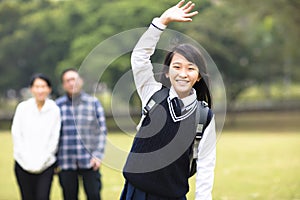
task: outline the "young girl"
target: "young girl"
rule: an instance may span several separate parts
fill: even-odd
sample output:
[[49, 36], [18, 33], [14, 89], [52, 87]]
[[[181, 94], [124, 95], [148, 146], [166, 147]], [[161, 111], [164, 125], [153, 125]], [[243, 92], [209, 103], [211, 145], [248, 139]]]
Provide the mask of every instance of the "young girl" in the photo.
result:
[[[184, 0], [167, 10], [158, 18], [154, 18], [150, 26], [140, 39], [133, 51], [131, 60], [133, 73], [137, 91], [142, 101], [143, 107], [148, 106], [153, 96], [159, 91], [165, 88], [169, 88], [167, 97], [161, 101], [158, 105], [143, 116], [141, 120], [141, 126], [135, 138], [123, 172], [126, 182], [121, 196], [121, 200], [165, 200], [169, 199], [176, 200], [184, 200], [189, 189], [188, 180], [190, 173], [189, 159], [196, 130], [195, 124], [198, 101], [206, 101], [211, 108], [211, 96], [208, 89], [208, 78], [206, 70], [206, 63], [200, 52], [194, 46], [187, 44], [182, 44], [176, 47], [166, 56], [164, 69], [164, 73], [159, 83], [154, 79], [153, 68], [150, 58], [154, 51], [161, 34], [170, 22], [190, 22], [192, 17], [196, 15], [197, 11], [192, 11], [195, 5], [191, 2], [184, 4]], [[212, 199], [211, 194], [214, 176], [215, 158], [215, 143], [216, 139], [214, 119], [212, 112], [209, 109], [205, 131], [202, 139], [198, 148], [198, 153], [196, 183], [196, 199]]]
[[23, 200], [28, 200], [49, 199], [50, 191], [53, 177], [56, 158], [55, 156], [59, 140], [60, 128], [61, 123], [60, 118], [60, 112], [58, 107], [54, 101], [48, 98], [48, 96], [51, 92], [51, 82], [44, 74], [35, 74], [30, 81], [30, 90], [33, 96], [33, 97], [20, 103], [17, 107], [14, 117], [11, 132], [12, 130], [14, 156], [15, 162], [15, 174], [21, 194]]

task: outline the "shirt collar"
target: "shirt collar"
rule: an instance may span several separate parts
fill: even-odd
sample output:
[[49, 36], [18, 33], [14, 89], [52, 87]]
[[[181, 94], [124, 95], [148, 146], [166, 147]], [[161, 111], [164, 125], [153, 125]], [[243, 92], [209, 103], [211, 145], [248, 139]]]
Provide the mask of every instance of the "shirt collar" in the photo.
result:
[[[186, 97], [181, 99], [182, 103], [183, 101], [184, 107], [186, 107], [194, 102], [197, 98], [196, 92], [194, 88], [192, 88], [191, 93], [190, 95]], [[170, 100], [171, 100], [176, 97], [180, 98], [178, 96], [178, 95], [175, 90], [173, 86], [171, 86], [169, 93]]]
[[78, 105], [82, 100], [83, 92], [81, 92], [79, 93], [75, 95], [75, 94], [71, 96], [70, 96], [67, 94], [66, 93], [67, 101], [71, 103], [71, 104]]
[[45, 112], [49, 110], [50, 108], [51, 110], [51, 107], [49, 103], [49, 98], [46, 98], [45, 102], [42, 108], [40, 109], [42, 110], [38, 110], [38, 105], [37, 107], [36, 101], [34, 97], [33, 97], [29, 99], [29, 103], [30, 101], [32, 105], [38, 112]]

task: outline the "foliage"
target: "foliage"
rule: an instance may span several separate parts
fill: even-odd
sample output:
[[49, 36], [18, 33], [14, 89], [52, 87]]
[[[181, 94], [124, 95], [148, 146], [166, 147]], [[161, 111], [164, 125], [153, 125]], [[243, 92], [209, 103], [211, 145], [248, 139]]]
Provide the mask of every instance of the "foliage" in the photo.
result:
[[[110, 37], [121, 32], [135, 28], [148, 26], [154, 16], [159, 16], [163, 10], [177, 2], [168, 0], [156, 1], [153, 7], [153, 1], [126, 0], [116, 1], [104, 0], [100, 2], [91, 0], [49, 1], [22, 0], [16, 1], [5, 0], [0, 2], [0, 95], [3, 96], [10, 89], [18, 90], [27, 86], [29, 77], [35, 72], [43, 72], [50, 76], [54, 83], [54, 93], [58, 94], [59, 75], [64, 68], [71, 67], [79, 67], [91, 51], [100, 43]], [[298, 12], [300, 4], [297, 0], [285, 1], [281, 0], [251, 1], [246, 3], [241, 0], [202, 0], [196, 8], [200, 12], [193, 22], [188, 24], [172, 24], [169, 28], [181, 31], [195, 39], [208, 51], [219, 68], [227, 88], [227, 95], [230, 102], [234, 102], [246, 88], [259, 84], [269, 84], [280, 81], [287, 86], [292, 82], [300, 81], [300, 72], [298, 68], [300, 53], [298, 46], [300, 29]], [[120, 77], [130, 69], [129, 54], [121, 57], [112, 63], [101, 80], [107, 83], [108, 87], [112, 89]]]

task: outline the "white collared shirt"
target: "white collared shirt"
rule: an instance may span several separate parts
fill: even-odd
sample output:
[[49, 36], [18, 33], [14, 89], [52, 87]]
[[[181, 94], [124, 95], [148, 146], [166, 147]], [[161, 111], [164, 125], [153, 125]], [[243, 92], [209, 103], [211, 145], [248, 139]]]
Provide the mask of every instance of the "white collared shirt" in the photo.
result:
[[52, 165], [56, 160], [55, 156], [59, 139], [61, 121], [59, 108], [53, 100], [47, 99], [41, 110], [38, 110], [34, 97], [22, 102], [17, 106], [13, 121], [11, 130], [13, 139], [13, 152], [14, 158], [23, 169], [29, 172], [34, 173], [39, 173]]

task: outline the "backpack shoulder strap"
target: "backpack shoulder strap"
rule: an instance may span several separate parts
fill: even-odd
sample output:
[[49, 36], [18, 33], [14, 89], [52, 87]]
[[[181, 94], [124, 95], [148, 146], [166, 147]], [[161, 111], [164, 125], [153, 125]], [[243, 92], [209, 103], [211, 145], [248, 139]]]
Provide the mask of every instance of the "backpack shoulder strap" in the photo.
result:
[[208, 116], [209, 108], [207, 103], [203, 101], [198, 101], [197, 109], [196, 114], [195, 126], [196, 134], [195, 138], [193, 142], [192, 149], [190, 156], [190, 177], [194, 175], [196, 173], [197, 169], [196, 162], [198, 158], [198, 148], [204, 132], [204, 130], [207, 124], [207, 120]]
[[151, 110], [157, 105], [161, 103], [169, 94], [169, 89], [165, 87], [162, 88], [162, 89], [154, 93], [150, 99], [149, 100], [145, 107], [143, 109], [143, 115], [147, 115], [150, 111]]
[[154, 93], [148, 101], [144, 108], [143, 108], [142, 112], [142, 116], [139, 123], [136, 128], [138, 130], [139, 130], [141, 126], [143, 121], [148, 114], [159, 104], [169, 95], [169, 88], [167, 88], [163, 86], [161, 89]]
[[194, 142], [193, 153], [193, 158], [196, 159], [197, 159], [198, 155], [198, 148], [200, 141], [202, 138], [203, 134], [207, 121], [207, 119], [209, 108], [207, 103], [203, 101], [198, 101], [196, 116], [195, 124], [196, 128], [196, 134]]
[[197, 114], [196, 116], [196, 122], [197, 126], [196, 129], [197, 135], [200, 135], [200, 133], [202, 137], [203, 133], [203, 132], [207, 123], [207, 119], [209, 110], [208, 104], [204, 101], [198, 101], [197, 111], [196, 115], [197, 113], [199, 115], [197, 119]]

